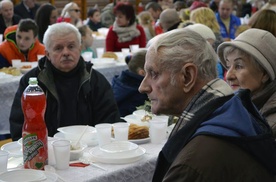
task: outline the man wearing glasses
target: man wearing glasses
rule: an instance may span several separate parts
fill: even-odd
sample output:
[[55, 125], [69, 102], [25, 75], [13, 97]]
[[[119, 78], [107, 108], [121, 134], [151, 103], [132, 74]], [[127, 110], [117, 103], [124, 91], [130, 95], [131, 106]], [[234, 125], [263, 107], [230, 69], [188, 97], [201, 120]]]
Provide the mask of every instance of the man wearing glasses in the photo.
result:
[[78, 27], [78, 26], [82, 25], [82, 21], [80, 17], [81, 13], [80, 15], [80, 10], [79, 6], [75, 3], [73, 2], [69, 2], [71, 3], [66, 4], [63, 9], [61, 13], [61, 15], [57, 20], [57, 22], [67, 22], [72, 24]]

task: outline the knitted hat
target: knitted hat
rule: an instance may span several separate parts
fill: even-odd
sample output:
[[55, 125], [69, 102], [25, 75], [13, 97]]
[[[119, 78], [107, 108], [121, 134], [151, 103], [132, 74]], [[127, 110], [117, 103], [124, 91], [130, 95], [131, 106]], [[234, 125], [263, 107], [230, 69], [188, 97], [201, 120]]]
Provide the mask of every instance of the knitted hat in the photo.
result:
[[201, 7], [206, 7], [208, 6], [204, 3], [199, 1], [194, 1], [190, 7], [190, 9], [189, 7], [190, 11], [194, 10]]
[[247, 30], [242, 33], [232, 41], [230, 42], [225, 42], [220, 45], [219, 46], [217, 51], [219, 56], [220, 60], [224, 67], [226, 67], [226, 62], [223, 53], [225, 47], [228, 46], [233, 46], [245, 52], [250, 55], [252, 55], [261, 66], [265, 69], [269, 76], [271, 80], [275, 80], [276, 66], [276, 38], [269, 32], [264, 30], [251, 28], [253, 29], [251, 29]]
[[216, 39], [215, 35], [211, 29], [207, 26], [202, 24], [197, 23], [197, 24], [190, 25], [186, 27], [186, 28], [196, 32], [202, 36], [203, 38], [207, 40], [207, 39], [211, 39], [215, 41]]

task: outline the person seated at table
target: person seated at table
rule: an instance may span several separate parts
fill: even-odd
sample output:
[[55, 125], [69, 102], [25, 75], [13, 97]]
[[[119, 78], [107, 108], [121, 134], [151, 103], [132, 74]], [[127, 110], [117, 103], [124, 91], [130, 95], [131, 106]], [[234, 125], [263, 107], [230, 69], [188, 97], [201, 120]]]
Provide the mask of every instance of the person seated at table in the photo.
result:
[[177, 29], [181, 22], [181, 20], [176, 10], [174, 9], [166, 9], [165, 11], [164, 9], [160, 15], [160, 19], [159, 23], [163, 31], [164, 32], [171, 31], [169, 30]]
[[145, 72], [144, 69], [146, 50], [141, 50], [139, 51], [134, 53], [131, 58], [128, 62], [127, 64], [128, 66], [128, 70], [126, 70], [122, 71], [120, 75], [117, 75], [113, 78], [112, 83], [112, 87], [115, 99], [117, 103], [121, 117], [123, 117], [127, 115], [132, 114], [132, 112], [136, 110], [136, 107], [140, 106], [144, 104], [145, 100], [147, 100], [147, 96], [148, 95], [139, 93], [138, 88], [140, 84], [144, 77]]
[[71, 3], [67, 3], [62, 10], [61, 15], [62, 16], [58, 17], [57, 22], [67, 22], [72, 24], [76, 26], [77, 27], [82, 25], [82, 20], [80, 18], [80, 12], [81, 12], [79, 7], [77, 3], [73, 2], [69, 2]]
[[10, 26], [18, 24], [21, 18], [21, 17], [15, 14], [14, 13], [14, 9], [13, 11], [14, 6], [12, 1], [10, 0], [2, 0], [0, 3], [0, 34], [4, 34], [5, 29]]
[[57, 128], [64, 126], [75, 125], [88, 125], [93, 126], [99, 123], [113, 123], [119, 121], [119, 113], [110, 84], [102, 74], [92, 68], [92, 64], [83, 60], [81, 56], [81, 36], [77, 28], [69, 23], [64, 22], [50, 25], [45, 33], [43, 43], [44, 41], [46, 56], [39, 60], [38, 67], [31, 70], [22, 77], [12, 105], [10, 116], [10, 132], [13, 140], [18, 140], [21, 136], [24, 119], [21, 107], [20, 99], [24, 90], [28, 85], [28, 81], [30, 77], [38, 77], [38, 83], [42, 88], [47, 97], [47, 104], [46, 111], [44, 116], [49, 136], [53, 136], [57, 132]]
[[34, 19], [37, 11], [40, 6], [41, 5], [36, 3], [35, 4], [36, 0], [22, 0], [20, 4], [17, 4], [14, 8], [14, 13], [18, 15], [22, 18], [25, 19], [27, 18]]
[[276, 109], [275, 111], [276, 103], [276, 82], [275, 78], [276, 72], [276, 64], [275, 60], [276, 54], [275, 50], [276, 44], [276, 39], [274, 35], [267, 31], [259, 29], [249, 29], [242, 33], [231, 42], [223, 43], [218, 47], [218, 54], [224, 67], [227, 68], [226, 79], [229, 84], [234, 90], [240, 89], [250, 89], [253, 103], [256, 105], [260, 112], [266, 119], [273, 131], [274, 138], [276, 138]]
[[255, 13], [254, 13], [252, 17], [250, 18], [248, 23], [251, 28], [256, 28], [268, 31], [274, 35], [276, 38], [276, 12], [272, 10], [268, 9], [262, 9]]
[[130, 1], [128, 0], [114, 0], [114, 1], [108, 4], [102, 9], [101, 16], [101, 21], [103, 25], [103, 26], [108, 28], [113, 25], [114, 21], [115, 21], [114, 8], [117, 4], [122, 3], [127, 3]]
[[39, 42], [37, 38], [38, 31], [38, 27], [34, 20], [30, 19], [21, 19], [18, 25], [11, 26], [6, 29], [4, 34], [6, 41], [5, 41], [0, 44], [0, 54], [5, 59], [0, 61], [1, 62], [5, 62], [10, 65], [12, 65], [12, 59], [19, 59], [23, 62], [32, 62], [37, 61], [37, 55], [43, 55], [45, 54], [45, 50], [44, 45]]
[[92, 31], [98, 31], [98, 29], [103, 27], [102, 23], [101, 22], [101, 17], [100, 10], [97, 8], [90, 8], [87, 14], [88, 20], [87, 24]]
[[154, 26], [155, 34], [157, 35], [163, 33], [163, 31], [161, 27], [160, 28], [159, 19], [160, 15], [163, 10], [162, 9], [161, 5], [159, 3], [155, 2], [152, 1], [152, 2], [147, 3], [145, 7], [145, 10], [151, 13], [151, 14], [154, 19]]
[[129, 46], [134, 44], [138, 44], [140, 48], [144, 48], [146, 45], [146, 36], [144, 31], [142, 27], [141, 26], [136, 24], [136, 18], [135, 11], [132, 5], [130, 4], [120, 3], [114, 8], [114, 12], [116, 17], [116, 19], [113, 25], [109, 29], [108, 33], [106, 37], [106, 51], [116, 52], [121, 51], [122, 48], [129, 48]]
[[93, 43], [93, 38], [92, 31], [87, 25], [83, 25], [79, 27], [78, 28], [78, 29], [81, 35], [81, 53], [88, 52], [92, 52], [92, 58], [96, 58], [96, 54], [95, 53], [91, 47]]
[[37, 24], [39, 28], [38, 31], [38, 38], [41, 43], [43, 43], [43, 39], [45, 31], [47, 30], [48, 26], [53, 24], [57, 22], [58, 14], [58, 12], [55, 6], [51, 5], [50, 3], [46, 3], [46, 4], [41, 5], [39, 9], [38, 9], [35, 17], [35, 21]]
[[141, 11], [143, 12], [139, 13], [138, 18], [138, 22], [143, 28], [146, 35], [146, 38], [147, 42], [156, 35], [155, 32], [154, 27], [153, 23], [154, 25], [154, 20], [151, 14], [149, 13], [151, 12], [145, 11]]
[[[172, 131], [169, 138], [159, 154], [152, 182], [193, 181], [220, 181], [226, 182], [241, 181], [261, 181], [272, 182], [276, 173], [276, 145], [271, 129], [267, 123], [258, 112], [249, 97], [251, 91], [247, 90], [242, 90], [236, 94], [226, 82], [217, 78], [216, 66], [217, 60], [217, 56], [211, 45], [202, 37], [197, 33], [185, 28], [170, 31], [155, 37], [150, 41], [148, 51], [146, 55], [145, 70], [146, 74], [139, 88], [139, 92], [147, 94], [151, 103], [151, 110], [153, 114], [162, 114], [179, 116], [179, 119]], [[262, 39], [264, 45], [268, 40], [270, 36], [266, 36]]]

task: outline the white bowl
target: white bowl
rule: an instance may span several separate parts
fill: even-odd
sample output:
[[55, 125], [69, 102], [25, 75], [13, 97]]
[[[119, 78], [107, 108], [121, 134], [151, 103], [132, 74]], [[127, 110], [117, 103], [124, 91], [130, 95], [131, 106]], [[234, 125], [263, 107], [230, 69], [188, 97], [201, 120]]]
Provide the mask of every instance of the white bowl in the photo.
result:
[[31, 70], [33, 68], [29, 68], [27, 69], [20, 69], [20, 72], [23, 74], [25, 74]]
[[138, 145], [134, 143], [127, 141], [115, 141], [108, 144], [101, 146], [100, 145], [100, 150], [110, 155], [111, 153], [111, 155], [115, 154], [119, 154], [120, 155], [129, 153], [133, 152], [138, 149]]
[[76, 149], [71, 148], [74, 146], [75, 146], [76, 142], [71, 142], [70, 157], [70, 161], [77, 160], [81, 157], [82, 157], [83, 151], [86, 147], [87, 149], [87, 144], [80, 142], [78, 148]]
[[[85, 129], [87, 127], [84, 125], [71, 125], [73, 126], [69, 126], [58, 128], [57, 130], [64, 134], [64, 138], [71, 141], [75, 141], [78, 140], [81, 135]], [[96, 129], [94, 127], [90, 126], [89, 125], [86, 131], [82, 137], [81, 142], [86, 143], [90, 142], [91, 140], [95, 140], [97, 136], [96, 135]]]

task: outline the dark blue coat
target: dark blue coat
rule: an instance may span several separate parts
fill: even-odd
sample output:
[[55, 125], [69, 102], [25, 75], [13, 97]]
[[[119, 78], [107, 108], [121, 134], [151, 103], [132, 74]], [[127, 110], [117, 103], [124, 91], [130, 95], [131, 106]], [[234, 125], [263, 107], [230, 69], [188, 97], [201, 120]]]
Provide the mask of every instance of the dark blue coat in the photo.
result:
[[143, 76], [133, 73], [128, 70], [124, 70], [126, 71], [122, 71], [121, 75], [119, 77], [118, 75], [113, 78], [112, 83], [112, 87], [114, 94], [115, 100], [117, 101], [118, 109], [119, 107], [120, 116], [123, 117], [129, 114], [133, 114], [131, 113], [136, 110], [136, 107], [143, 105], [144, 105], [145, 100], [148, 98], [146, 94], [141, 94], [138, 90], [139, 86], [143, 79]]

